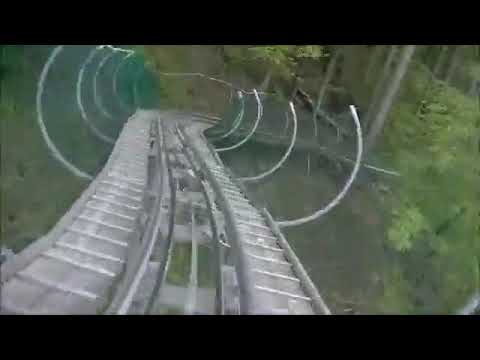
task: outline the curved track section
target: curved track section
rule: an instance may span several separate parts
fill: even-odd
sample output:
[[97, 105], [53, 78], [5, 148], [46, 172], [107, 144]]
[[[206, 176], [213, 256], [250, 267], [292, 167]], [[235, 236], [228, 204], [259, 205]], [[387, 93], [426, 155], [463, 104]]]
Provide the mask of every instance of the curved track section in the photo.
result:
[[304, 283], [306, 272], [298, 274], [278, 237], [279, 231], [272, 228], [267, 219], [248, 198], [245, 192], [219, 160], [213, 153], [204, 138], [199, 134], [201, 130], [198, 126], [191, 126], [178, 131], [183, 145], [191, 154], [198, 167], [202, 172], [206, 182], [212, 187], [212, 194], [216, 203], [224, 218], [224, 227], [219, 231], [225, 235], [225, 245], [232, 253], [233, 261], [230, 267], [223, 265], [225, 278], [233, 277], [233, 282], [238, 288], [239, 298], [235, 301], [230, 301], [228, 308], [237, 310], [239, 314], [329, 314], [328, 308], [315, 305], [319, 296], [313, 297]]
[[128, 120], [105, 167], [66, 214], [48, 234], [2, 264], [1, 283], [2, 288], [1, 309], [3, 313], [26, 314], [95, 314], [102, 313], [111, 301], [111, 297], [124, 277], [124, 271], [134, 258], [144, 227], [143, 214], [150, 213], [148, 197], [149, 176], [148, 167], [150, 114], [140, 113]]
[[[3, 264], [1, 278], [2, 291], [1, 312], [13, 314], [162, 314], [162, 307], [172, 305], [172, 301], [187, 314], [330, 314], [318, 292], [268, 213], [260, 211], [248, 197], [242, 185], [237, 183], [204, 136], [203, 131], [211, 125], [200, 120], [197, 116], [153, 111], [137, 111], [125, 124], [106, 166], [49, 234]], [[166, 275], [173, 260], [172, 247], [180, 245], [192, 248], [188, 283], [184, 288], [170, 283]], [[199, 282], [200, 268], [210, 265], [215, 271], [212, 284], [206, 287]], [[200, 246], [213, 248], [211, 261], [200, 261]]]
[[149, 174], [147, 187], [150, 193], [147, 195], [145, 208], [148, 217], [144, 218], [145, 226], [136, 227], [141, 231], [140, 243], [134, 248], [131, 256], [131, 260], [127, 263], [124, 277], [118, 288], [115, 296], [107, 311], [108, 314], [125, 315], [131, 311], [132, 304], [140, 289], [142, 279], [147, 271], [149, 261], [159, 236], [162, 215], [160, 208], [162, 204], [164, 192], [165, 155], [162, 150], [164, 141], [164, 137], [158, 122], [158, 116], [154, 113], [150, 113], [151, 121], [151, 141], [150, 143], [151, 151], [148, 164]]

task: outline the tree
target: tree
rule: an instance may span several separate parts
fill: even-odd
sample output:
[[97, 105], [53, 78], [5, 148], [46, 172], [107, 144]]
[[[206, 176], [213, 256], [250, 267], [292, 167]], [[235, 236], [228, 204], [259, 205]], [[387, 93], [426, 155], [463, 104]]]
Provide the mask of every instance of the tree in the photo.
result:
[[407, 71], [410, 62], [415, 51], [416, 45], [406, 45], [401, 51], [400, 59], [398, 64], [392, 75], [390, 82], [386, 89], [383, 97], [378, 107], [378, 110], [373, 119], [370, 130], [367, 136], [366, 145], [367, 150], [370, 150], [374, 145], [378, 137], [384, 126], [388, 114], [393, 103], [394, 98], [398, 91], [401, 83]]
[[260, 60], [267, 68], [267, 72], [263, 81], [260, 87], [261, 91], [266, 91], [269, 87], [272, 76], [274, 72], [285, 73], [289, 73], [289, 67], [287, 64], [292, 60], [289, 58], [290, 46], [280, 45], [278, 46], [257, 46], [249, 48], [250, 51], [254, 60]]
[[371, 52], [370, 58], [367, 69], [365, 73], [365, 77], [364, 80], [367, 84], [368, 83], [370, 82], [372, 73], [374, 68], [378, 61], [384, 49], [384, 47], [380, 45], [377, 45], [372, 53]]
[[460, 60], [460, 55], [462, 48], [462, 46], [456, 46], [452, 55], [450, 62], [450, 64], [445, 77], [445, 81], [447, 84], [451, 83], [454, 74]]
[[433, 75], [435, 78], [439, 78], [440, 72], [443, 69], [446, 58], [447, 53], [448, 49], [448, 46], [441, 46], [441, 48], [439, 56], [438, 55], [437, 60], [433, 69]]
[[377, 107], [377, 104], [382, 90], [385, 88], [388, 76], [392, 67], [393, 60], [397, 51], [396, 46], [392, 45], [389, 52], [384, 64], [382, 72], [376, 85], [370, 101], [369, 107], [365, 116], [364, 125], [364, 129], [367, 129], [370, 122], [373, 114]]
[[333, 77], [336, 69], [338, 60], [341, 54], [341, 50], [336, 50], [333, 54], [329, 61], [326, 71], [321, 83], [317, 97], [316, 108], [317, 112], [321, 106], [326, 93], [327, 88]]
[[264, 91], [268, 89], [273, 73], [289, 79], [293, 79], [292, 90], [291, 92], [294, 96], [298, 84], [299, 76], [297, 72], [298, 66], [302, 59], [310, 59], [317, 60], [324, 56], [323, 51], [323, 47], [319, 45], [294, 46], [290, 45], [272, 45], [270, 46], [257, 46], [249, 48], [252, 55], [252, 59], [261, 61], [268, 69], [260, 88]]
[[470, 79], [470, 87], [468, 93], [468, 95], [474, 97], [479, 96], [479, 87], [478, 89], [480, 78], [480, 64], [472, 64], [470, 67], [469, 71]]
[[[388, 197], [387, 201], [391, 211], [386, 239], [387, 245], [401, 256], [401, 263], [405, 270], [403, 274], [405, 281], [412, 283], [417, 282], [419, 272], [426, 277], [416, 288], [421, 287], [432, 293], [436, 304], [429, 303], [424, 312], [454, 312], [475, 290], [478, 283], [478, 257], [480, 253], [479, 219], [480, 197], [477, 184], [479, 171], [477, 146], [480, 135], [476, 126], [480, 118], [474, 99], [467, 97], [458, 90], [438, 80], [433, 82], [431, 91], [425, 95], [421, 86], [411, 86], [430, 78], [430, 72], [421, 73], [418, 69], [408, 79], [405, 89], [408, 93], [391, 108], [390, 120], [384, 131], [384, 149], [390, 164], [405, 176]], [[424, 296], [410, 292], [410, 303], [395, 304], [411, 311], [416, 296]], [[422, 110], [416, 114], [413, 101], [419, 97], [424, 99]], [[389, 288], [396, 286], [388, 283]]]
[[[334, 52], [332, 57], [330, 59], [324, 76], [320, 86], [317, 98], [317, 102], [314, 106], [313, 116], [314, 130], [315, 139], [317, 138], [318, 132], [317, 121], [316, 123], [317, 114], [320, 109], [324, 99], [328, 85], [329, 85], [334, 75], [338, 60], [341, 54], [341, 50], [339, 49]], [[332, 124], [337, 128], [338, 128], [337, 124]]]

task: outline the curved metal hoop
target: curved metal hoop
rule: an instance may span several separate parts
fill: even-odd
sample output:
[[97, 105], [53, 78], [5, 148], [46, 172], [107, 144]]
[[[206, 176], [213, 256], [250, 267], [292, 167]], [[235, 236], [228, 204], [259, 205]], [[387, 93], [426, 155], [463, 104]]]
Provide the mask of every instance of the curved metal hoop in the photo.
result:
[[[294, 124], [291, 140], [289, 146], [287, 150], [280, 160], [273, 166], [268, 170], [256, 176], [239, 178], [238, 180], [245, 182], [252, 182], [261, 180], [269, 176], [279, 169], [285, 162], [290, 155], [292, 151], [296, 141], [297, 131], [297, 116], [292, 102], [288, 103], [293, 116], [293, 126]], [[288, 116], [288, 113], [285, 114]]]
[[285, 227], [298, 226], [315, 220], [326, 214], [339, 204], [351, 187], [357, 175], [360, 168], [363, 152], [363, 142], [362, 131], [360, 123], [356, 109], [352, 104], [350, 108], [356, 127], [357, 139], [357, 152], [355, 164], [352, 172], [349, 178], [343, 188], [331, 202], [323, 208], [308, 216], [293, 220], [282, 221], [276, 223], [281, 227]]
[[44, 66], [39, 79], [37, 87], [36, 102], [37, 121], [41, 131], [42, 136], [53, 157], [66, 169], [76, 176], [80, 178], [91, 180], [93, 177], [87, 173], [79, 169], [67, 160], [65, 158], [56, 147], [49, 135], [43, 120], [43, 111], [42, 98], [44, 90], [44, 85], [50, 69], [59, 53], [63, 50], [63, 46], [56, 46]]
[[110, 45], [102, 45], [106, 48], [112, 49], [114, 51], [123, 52], [129, 54], [129, 53], [133, 53], [133, 51], [131, 50], [121, 48]]
[[126, 63], [128, 59], [135, 55], [135, 52], [130, 52], [121, 60], [119, 64], [118, 64], [113, 76], [113, 87], [114, 93], [122, 107], [123, 108], [127, 111], [128, 111], [128, 104], [125, 103], [120, 96], [118, 92], [117, 83], [118, 85], [118, 75], [121, 69]]
[[254, 92], [257, 103], [257, 117], [255, 122], [252, 128], [249, 133], [244, 139], [233, 145], [229, 147], [214, 149], [218, 152], [222, 152], [231, 150], [235, 149], [239, 147], [245, 143], [253, 136], [263, 115], [263, 107], [261, 103], [261, 101], [255, 88], [253, 91]]
[[90, 121], [88, 117], [82, 101], [82, 85], [85, 71], [87, 66], [93, 59], [99, 50], [103, 49], [105, 47], [102, 45], [96, 47], [92, 49], [88, 56], [81, 66], [77, 80], [76, 92], [77, 104], [83, 119], [88, 128], [92, 131], [93, 134], [103, 141], [107, 143], [113, 144], [114, 140], [104, 134]]
[[245, 103], [244, 97], [240, 91], [237, 92], [237, 93], [239, 100], [240, 98], [241, 107], [239, 112], [234, 120], [232, 128], [225, 133], [221, 135], [215, 136], [212, 137], [212, 141], [217, 141], [225, 138], [229, 136], [235, 132], [239, 127], [241, 124], [244, 117]]
[[103, 58], [96, 70], [93, 80], [93, 89], [94, 101], [96, 105], [105, 117], [107, 117], [111, 119], [113, 119], [113, 115], [110, 113], [108, 111], [103, 104], [103, 102], [98, 92], [98, 77], [101, 72], [101, 71], [104, 66], [111, 58], [119, 52], [117, 51], [113, 51]]

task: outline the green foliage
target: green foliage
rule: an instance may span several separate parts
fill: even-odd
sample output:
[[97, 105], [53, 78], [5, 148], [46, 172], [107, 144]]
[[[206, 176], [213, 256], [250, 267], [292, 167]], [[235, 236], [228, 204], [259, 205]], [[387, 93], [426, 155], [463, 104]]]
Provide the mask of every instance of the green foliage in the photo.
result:
[[317, 60], [325, 56], [322, 46], [316, 45], [299, 46], [291, 45], [273, 45], [269, 46], [257, 46], [249, 48], [252, 60], [259, 60], [263, 62], [268, 66], [274, 67], [276, 71], [282, 74], [293, 75], [299, 63], [300, 59], [308, 59]]
[[[478, 189], [478, 175], [480, 171], [478, 155], [480, 113], [475, 100], [463, 95], [460, 91], [441, 82], [434, 82], [425, 94], [425, 74], [417, 67], [417, 72], [409, 76], [402, 99], [393, 107], [385, 133], [385, 149], [389, 156], [389, 162], [405, 177], [390, 197], [391, 215], [386, 242], [394, 251], [413, 259], [421, 254], [420, 259], [425, 262], [426, 255], [430, 257], [428, 264], [422, 264], [424, 273], [429, 274], [436, 297], [439, 301], [439, 311], [445, 312], [452, 311], [464, 301], [478, 284], [478, 265], [476, 260], [479, 255], [480, 242], [479, 231], [480, 195]], [[392, 307], [392, 298], [409, 292], [394, 288], [395, 284], [389, 284], [384, 301]], [[410, 304], [397, 304], [405, 307], [404, 311], [410, 311], [415, 299], [411, 293]], [[422, 100], [419, 109], [415, 102]]]
[[303, 46], [297, 47], [297, 51], [296, 56], [299, 58], [308, 58], [317, 60], [323, 57], [327, 57], [323, 50], [323, 47], [315, 45], [306, 45], [308, 46]]
[[470, 76], [475, 79], [480, 79], [480, 64], [478, 63], [473, 63], [469, 66], [468, 71]]
[[275, 73], [285, 76], [289, 77], [293, 75], [293, 69], [295, 66], [295, 60], [292, 55], [291, 46], [285, 45], [278, 45], [274, 46], [258, 46], [249, 48], [251, 58], [249, 60], [258, 60], [270, 69], [273, 69]]
[[441, 255], [437, 256], [432, 259], [432, 267], [436, 275], [438, 283], [438, 297], [443, 301], [445, 312], [452, 312], [462, 306], [465, 301], [478, 287], [478, 270], [477, 259], [468, 248], [463, 248], [460, 246], [450, 246], [448, 250]]
[[29, 66], [27, 59], [24, 55], [25, 52], [24, 45], [4, 45], [2, 49], [0, 49], [0, 55], [1, 57], [0, 62], [1, 66], [0, 71], [0, 78], [8, 77], [8, 76], [12, 77], [20, 75], [22, 72], [27, 71], [27, 67]]
[[259, 59], [268, 63], [275, 65], [283, 65], [294, 60], [291, 56], [291, 46], [279, 45], [275, 46], [258, 46], [249, 48], [253, 55], [253, 59]]
[[385, 282], [385, 287], [379, 302], [380, 312], [386, 314], [409, 314], [414, 311], [414, 307], [412, 306], [411, 299], [413, 291], [409, 282], [405, 278], [404, 272], [400, 266], [394, 265], [393, 269], [389, 273]]
[[427, 229], [428, 225], [426, 220], [418, 208], [412, 206], [408, 207], [404, 207], [400, 209], [393, 209], [393, 221], [391, 226], [388, 231], [388, 241], [394, 249], [401, 252], [410, 250], [413, 244], [411, 240], [416, 237], [423, 231]]
[[173, 249], [171, 259], [171, 261], [167, 275], [167, 283], [172, 285], [183, 286], [187, 286], [189, 279], [190, 268], [191, 250], [191, 245], [184, 245], [176, 244]]
[[15, 108], [16, 108], [15, 102], [4, 94], [2, 94], [2, 98], [0, 100], [0, 122], [2, 121], [6, 121], [8, 117], [12, 116], [15, 112]]

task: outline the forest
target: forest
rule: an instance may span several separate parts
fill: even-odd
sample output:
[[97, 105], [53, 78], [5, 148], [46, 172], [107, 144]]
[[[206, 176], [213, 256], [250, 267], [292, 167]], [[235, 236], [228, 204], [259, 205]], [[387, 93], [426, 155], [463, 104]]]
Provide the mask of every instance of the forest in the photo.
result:
[[[197, 72], [228, 81], [243, 89], [256, 88], [309, 111], [315, 128], [313, 138], [320, 143], [316, 134], [325, 126], [341, 134], [343, 142], [353, 149], [355, 138], [351, 120], [345, 113], [352, 104], [358, 108], [365, 141], [364, 161], [396, 172], [395, 177], [376, 174], [366, 182], [373, 181], [385, 226], [382, 245], [388, 258], [389, 268], [380, 281], [382, 290], [376, 301], [377, 312], [392, 314], [455, 313], [473, 297], [480, 297], [480, 191], [478, 186], [480, 141], [480, 45], [327, 45], [171, 46], [149, 45], [140, 48], [148, 66], [158, 76], [160, 106], [223, 115], [226, 111], [225, 90], [217, 84], [199, 79], [177, 79], [164, 73]], [[84, 186], [47, 164], [34, 119], [34, 91], [41, 64], [27, 54], [29, 45], [0, 45], [0, 116], [2, 153], [1, 204], [2, 237], [17, 240], [7, 240], [8, 246], [16, 251], [52, 226]], [[24, 194], [36, 175], [48, 170], [57, 176], [53, 182], [64, 195], [52, 206], [43, 194], [29, 200]], [[102, 161], [92, 160], [96, 151], [94, 145], [83, 152], [92, 168]], [[17, 142], [23, 135], [29, 144], [16, 152], [12, 150], [14, 136]], [[21, 99], [21, 88], [32, 95]], [[13, 190], [18, 181], [24, 182], [24, 187]], [[40, 209], [44, 214], [33, 220]], [[278, 127], [283, 126], [283, 119], [279, 119]]]
[[[268, 84], [269, 76], [278, 76], [289, 85], [290, 98], [298, 99], [300, 94], [315, 100], [315, 108], [333, 106], [335, 100], [330, 88], [338, 87], [352, 97], [351, 101], [362, 109], [362, 118], [368, 158], [379, 157], [384, 166], [395, 169], [402, 176], [383, 190], [381, 196], [388, 221], [384, 245], [392, 252], [392, 266], [390, 278], [385, 279], [382, 306], [385, 312], [419, 313], [426, 312], [454, 312], [479, 286], [479, 193], [477, 184], [479, 171], [478, 161], [479, 141], [478, 129], [480, 118], [477, 87], [479, 76], [479, 49], [475, 46], [393, 46], [371, 46], [363, 50], [360, 46], [329, 46], [316, 51], [314, 47], [254, 48], [254, 57], [261, 60], [277, 71], [275, 75], [267, 74], [264, 83]], [[302, 62], [323, 61], [324, 70], [318, 89], [308, 86], [307, 79], [302, 77]], [[330, 55], [327, 61], [319, 55], [323, 51]]]

